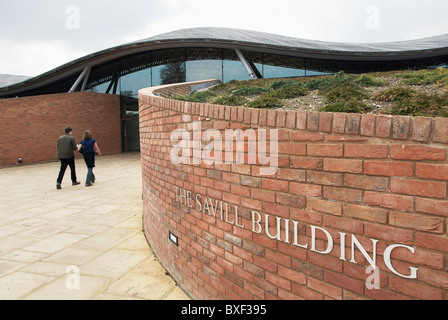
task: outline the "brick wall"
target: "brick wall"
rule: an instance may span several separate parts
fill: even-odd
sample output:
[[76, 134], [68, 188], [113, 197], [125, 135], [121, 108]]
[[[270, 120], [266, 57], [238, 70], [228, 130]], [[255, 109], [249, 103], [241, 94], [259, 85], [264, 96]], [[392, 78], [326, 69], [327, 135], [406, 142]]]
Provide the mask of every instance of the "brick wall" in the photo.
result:
[[[446, 300], [448, 292], [448, 238], [447, 231], [448, 209], [447, 189], [448, 169], [447, 159], [448, 119], [419, 118], [350, 114], [263, 110], [182, 102], [154, 96], [152, 89], [140, 90], [140, 125], [143, 174], [144, 230], [148, 240], [161, 262], [185, 290], [198, 299], [427, 299]], [[249, 162], [250, 151], [249, 142], [244, 145], [244, 164], [211, 162], [196, 164], [193, 151], [189, 162], [173, 163], [171, 153], [176, 145], [170, 138], [175, 129], [190, 133], [191, 140], [195, 130], [217, 129], [223, 136], [226, 129], [258, 130], [278, 129], [278, 170], [269, 176], [261, 175], [262, 163]], [[210, 153], [210, 158], [219, 159], [227, 148], [223, 145], [222, 152]], [[178, 246], [169, 240], [169, 231], [178, 237]], [[368, 266], [378, 267], [378, 273]]]
[[56, 160], [56, 146], [58, 138], [64, 134], [65, 127], [70, 126], [74, 129], [73, 135], [78, 143], [81, 141], [85, 130], [91, 130], [103, 154], [114, 154], [121, 153], [120, 112], [120, 104], [118, 96], [85, 92], [70, 93], [38, 96], [0, 100], [0, 110], [1, 114], [0, 131], [1, 150], [0, 155], [0, 167], [15, 166], [18, 158], [23, 158], [25, 164]]

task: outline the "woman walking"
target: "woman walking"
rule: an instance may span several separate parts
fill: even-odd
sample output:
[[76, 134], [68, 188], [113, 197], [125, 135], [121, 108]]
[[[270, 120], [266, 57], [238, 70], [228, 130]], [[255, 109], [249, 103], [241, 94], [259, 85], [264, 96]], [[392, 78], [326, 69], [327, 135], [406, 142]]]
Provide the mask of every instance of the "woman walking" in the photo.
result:
[[95, 182], [95, 176], [93, 173], [93, 169], [95, 166], [95, 159], [97, 154], [101, 156], [101, 152], [99, 148], [96, 140], [92, 138], [92, 133], [88, 130], [84, 132], [84, 138], [78, 146], [78, 152], [82, 149], [81, 153], [83, 154], [86, 165], [88, 169], [86, 181], [85, 185], [88, 187], [93, 185], [91, 184]]

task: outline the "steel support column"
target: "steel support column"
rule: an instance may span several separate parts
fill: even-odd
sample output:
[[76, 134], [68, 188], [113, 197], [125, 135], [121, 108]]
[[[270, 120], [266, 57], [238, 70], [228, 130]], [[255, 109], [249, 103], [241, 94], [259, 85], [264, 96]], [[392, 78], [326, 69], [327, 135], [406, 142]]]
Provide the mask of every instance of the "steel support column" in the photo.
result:
[[69, 91], [69, 92], [73, 92], [76, 91], [77, 88], [81, 82], [82, 81], [84, 80], [83, 87], [81, 90], [82, 92], [85, 88], [85, 86], [87, 83], [88, 78], [90, 74], [91, 67], [89, 66], [88, 66], [84, 68], [84, 69]]
[[240, 49], [236, 48], [235, 51], [247, 72], [249, 76], [253, 79], [258, 79], [258, 77], [256, 75], [256, 74], [248, 62], [245, 58]]

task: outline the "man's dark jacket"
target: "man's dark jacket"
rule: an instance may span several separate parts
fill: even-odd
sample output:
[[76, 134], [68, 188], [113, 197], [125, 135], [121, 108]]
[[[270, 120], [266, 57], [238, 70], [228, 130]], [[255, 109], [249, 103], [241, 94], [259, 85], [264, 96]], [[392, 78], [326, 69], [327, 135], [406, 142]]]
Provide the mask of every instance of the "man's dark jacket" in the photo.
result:
[[57, 146], [57, 158], [60, 159], [70, 159], [74, 157], [74, 150], [77, 150], [76, 139], [69, 134], [65, 134], [59, 138]]

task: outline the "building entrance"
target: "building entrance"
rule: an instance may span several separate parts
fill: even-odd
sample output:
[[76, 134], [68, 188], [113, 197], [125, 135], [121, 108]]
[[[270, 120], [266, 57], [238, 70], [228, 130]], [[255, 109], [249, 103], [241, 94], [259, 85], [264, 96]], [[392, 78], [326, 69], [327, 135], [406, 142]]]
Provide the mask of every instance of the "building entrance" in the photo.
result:
[[134, 97], [121, 95], [120, 101], [121, 103], [121, 119], [122, 141], [122, 152], [136, 152], [140, 151], [139, 124], [138, 99]]

